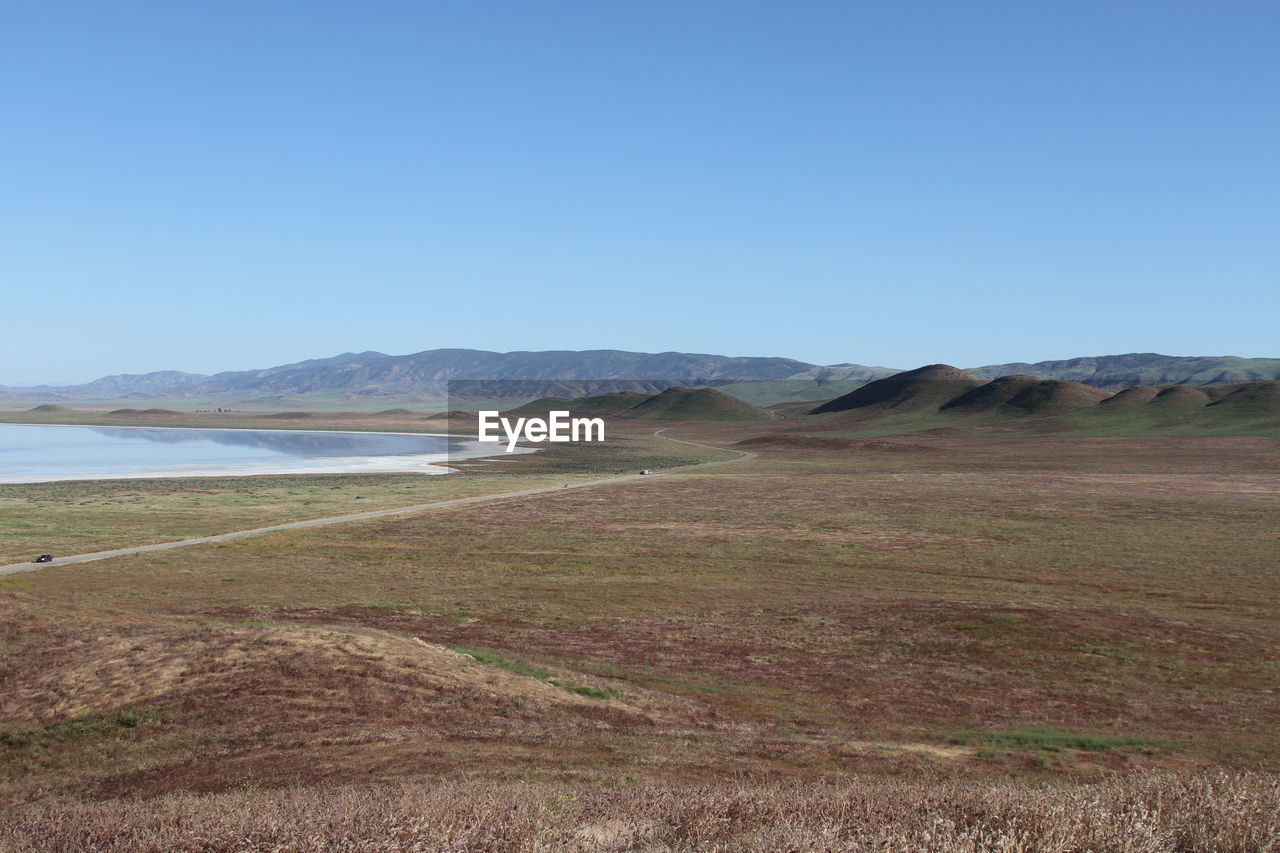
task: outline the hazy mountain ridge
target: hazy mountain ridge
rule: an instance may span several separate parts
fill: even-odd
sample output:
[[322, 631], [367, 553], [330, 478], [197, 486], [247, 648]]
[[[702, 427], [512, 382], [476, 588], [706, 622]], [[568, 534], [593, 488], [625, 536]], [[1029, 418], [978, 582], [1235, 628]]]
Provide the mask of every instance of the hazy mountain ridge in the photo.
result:
[[773, 357], [740, 357], [672, 352], [651, 354], [612, 350], [518, 352], [502, 353], [463, 349], [442, 349], [401, 356], [372, 352], [352, 353], [258, 370], [222, 372], [211, 376], [168, 371], [137, 375], [117, 375], [76, 386], [1, 389], [4, 397], [69, 400], [101, 397], [156, 396], [199, 396], [229, 393], [260, 395], [323, 393], [349, 393], [373, 396], [388, 396], [426, 391], [443, 392], [449, 380], [517, 380], [576, 381], [650, 378], [691, 385], [801, 378], [825, 381], [853, 376], [865, 380], [897, 372], [889, 368], [869, 368], [858, 365], [818, 366], [792, 359]]
[[1060, 379], [1101, 386], [1162, 385], [1169, 384], [1229, 384], [1280, 379], [1280, 359], [1253, 358], [1249, 359], [1232, 356], [1198, 356], [1188, 357], [1168, 356], [1155, 353], [1130, 353], [1128, 354], [1078, 358], [1034, 363], [1013, 363], [970, 368], [969, 372], [985, 380], [1013, 374], [1031, 375], [1043, 379]]
[[406, 356], [371, 355], [355, 357], [336, 364], [316, 365], [305, 363], [266, 370], [214, 375], [207, 390], [270, 393], [305, 393], [313, 391], [337, 391], [367, 394], [390, 394], [443, 389], [449, 380], [580, 380], [656, 378], [688, 384], [786, 378], [813, 366], [787, 358], [738, 358], [704, 354], [672, 353], [647, 354], [610, 350], [494, 353], [474, 350], [449, 349], [429, 351]]
[[[444, 391], [448, 381], [497, 379], [554, 382], [577, 382], [612, 379], [650, 379], [685, 385], [719, 385], [748, 382], [813, 382], [815, 390], [835, 382], [870, 382], [900, 372], [896, 369], [847, 363], [825, 366], [779, 357], [740, 357], [676, 352], [642, 353], [615, 350], [511, 352], [505, 353], [465, 349], [439, 349], [398, 356], [377, 352], [349, 353], [256, 370], [222, 372], [211, 376], [166, 370], [142, 374], [120, 374], [73, 386], [0, 387], [0, 398], [55, 400], [193, 397], [235, 394], [256, 397], [305, 394], [350, 394], [375, 397]], [[1033, 363], [1014, 363], [973, 368], [968, 372], [984, 380], [1012, 374], [1075, 381], [1102, 387], [1175, 384], [1222, 384], [1280, 379], [1280, 359], [1249, 359], [1234, 357], [1177, 357], [1145, 352]]]

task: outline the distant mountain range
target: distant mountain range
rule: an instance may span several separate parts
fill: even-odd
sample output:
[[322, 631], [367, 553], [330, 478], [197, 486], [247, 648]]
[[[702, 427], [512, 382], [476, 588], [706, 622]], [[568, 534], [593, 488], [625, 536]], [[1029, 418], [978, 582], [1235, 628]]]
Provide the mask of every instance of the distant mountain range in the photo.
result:
[[[398, 357], [376, 352], [352, 353], [259, 370], [223, 372], [211, 376], [170, 371], [109, 376], [83, 385], [0, 389], [0, 398], [59, 400], [237, 396], [254, 398], [314, 394], [371, 396], [375, 397], [445, 393], [447, 382], [461, 380], [522, 380], [523, 391], [534, 396], [567, 392], [562, 383], [601, 380], [649, 380], [648, 387], [633, 390], [655, 390], [654, 385], [702, 385], [798, 378], [818, 383], [839, 380], [867, 381], [897, 372], [891, 368], [851, 365], [818, 366], [787, 358], [739, 357], [671, 352], [654, 354], [609, 350], [520, 352], [502, 353], [461, 349], [438, 349]], [[530, 384], [535, 381], [559, 384], [552, 390], [540, 390]], [[624, 390], [585, 386], [583, 391]]]
[[1149, 353], [1134, 353], [1034, 363], [1013, 363], [972, 368], [967, 371], [980, 378], [990, 379], [1013, 374], [1031, 375], [1044, 379], [1069, 380], [1102, 387], [1125, 387], [1135, 385], [1189, 384], [1194, 385], [1229, 384], [1280, 379], [1280, 359], [1249, 359], [1230, 356], [1202, 357], [1178, 357]]
[[[796, 386], [811, 382], [817, 399], [832, 395], [820, 393], [824, 385], [865, 383], [901, 372], [893, 368], [847, 364], [823, 366], [779, 357], [738, 357], [672, 352], [652, 354], [610, 350], [521, 352], [502, 353], [462, 349], [437, 349], [399, 357], [376, 352], [351, 353], [264, 369], [203, 375], [169, 371], [108, 376], [82, 385], [0, 388], [0, 399], [51, 401], [234, 397], [246, 399], [304, 395], [387, 397], [442, 394], [448, 382], [459, 380], [515, 380], [523, 397], [631, 390], [651, 392], [672, 386], [720, 386], [786, 380], [793, 386], [787, 392], [797, 400]], [[969, 369], [971, 374], [987, 379], [1010, 374], [1076, 381], [1095, 386], [1117, 388], [1135, 385], [1236, 383], [1280, 378], [1280, 359], [1248, 359], [1233, 357], [1179, 357], [1145, 353], [987, 366]], [[598, 380], [628, 380], [609, 387]]]

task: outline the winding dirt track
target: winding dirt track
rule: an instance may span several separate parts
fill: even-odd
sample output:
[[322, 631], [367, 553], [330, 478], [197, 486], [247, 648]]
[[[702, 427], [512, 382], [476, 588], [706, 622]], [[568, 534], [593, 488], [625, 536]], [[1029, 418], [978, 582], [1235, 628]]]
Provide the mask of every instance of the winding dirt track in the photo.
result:
[[[632, 474], [579, 483], [439, 501], [431, 503], [288, 523], [265, 527], [187, 539], [60, 557], [48, 563], [28, 563], [0, 566], [0, 575], [93, 561], [140, 553], [165, 550], [203, 544], [230, 541], [276, 531], [308, 528], [427, 511], [459, 505], [514, 499], [542, 494], [563, 492], [566, 488], [586, 488], [620, 483], [746, 461], [756, 457], [755, 453], [740, 451], [664, 436], [659, 436], [666, 440], [716, 451], [740, 454], [731, 459], [700, 463], [657, 471], [650, 475]], [[664, 429], [656, 431], [655, 435], [660, 435]]]

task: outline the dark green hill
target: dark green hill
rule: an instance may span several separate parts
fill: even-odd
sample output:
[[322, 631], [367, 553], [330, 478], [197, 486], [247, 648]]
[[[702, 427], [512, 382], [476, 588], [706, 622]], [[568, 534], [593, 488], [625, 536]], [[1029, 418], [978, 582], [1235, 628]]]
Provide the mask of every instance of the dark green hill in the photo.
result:
[[1261, 412], [1280, 415], [1280, 381], [1264, 381], [1248, 383], [1236, 386], [1226, 386], [1235, 388], [1217, 400], [1209, 404], [1209, 408], [1215, 411]]
[[[841, 436], [881, 436], [949, 429], [986, 434], [1026, 431], [1038, 434], [1069, 433], [1092, 435], [1239, 435], [1280, 436], [1280, 380], [1212, 386], [1133, 386], [1116, 393], [1076, 381], [1042, 380], [1030, 375], [1010, 375], [982, 383], [966, 372], [942, 365], [932, 365], [876, 381], [803, 414], [786, 405], [787, 429]], [[848, 417], [832, 419], [830, 412], [844, 412]]]
[[1148, 405], [1154, 408], [1169, 411], [1196, 409], [1202, 408], [1210, 404], [1212, 400], [1206, 390], [1200, 387], [1183, 385], [1175, 385], [1161, 389]]
[[808, 379], [789, 379], [768, 381], [744, 382], [712, 386], [723, 392], [756, 406], [769, 407], [779, 404], [809, 404], [803, 410], [807, 411], [822, 402], [850, 392], [866, 384], [868, 379], [852, 379], [824, 382]]
[[1008, 404], [1021, 393], [1038, 384], [1041, 380], [1033, 376], [1016, 374], [999, 378], [965, 392], [945, 403], [941, 408], [946, 411], [965, 412], [977, 412], [990, 411]]
[[1080, 409], [1096, 406], [1103, 400], [1113, 395], [1109, 392], [1077, 382], [1062, 380], [1045, 380], [1025, 388], [1016, 395], [1006, 404], [1009, 408], [1031, 415], [1061, 414]]
[[1147, 405], [1159, 394], [1159, 389], [1149, 386], [1135, 386], [1125, 389], [1101, 402], [1100, 405], [1110, 407], [1124, 408]]
[[983, 384], [978, 377], [950, 365], [933, 364], [874, 381], [849, 393], [814, 408], [810, 413], [819, 414], [857, 410], [890, 411], [899, 412], [937, 410], [953, 399]]
[[1216, 386], [1198, 386], [1176, 385], [1159, 388], [1136, 386], [1114, 396], [1088, 413], [1071, 418], [1069, 426], [1073, 431], [1099, 435], [1250, 435], [1280, 437], [1280, 382], [1269, 381]]
[[1026, 375], [1013, 375], [999, 378], [963, 393], [944, 404], [941, 410], [954, 413], [1008, 412], [1018, 415], [1060, 414], [1082, 408], [1094, 406], [1111, 396], [1109, 392], [1079, 383], [1059, 380], [1042, 380]]
[[626, 412], [625, 417], [664, 420], [765, 421], [774, 419], [773, 413], [711, 388], [692, 388], [677, 386], [650, 397]]
[[773, 420], [776, 416], [771, 412], [714, 389], [676, 386], [655, 394], [645, 394], [630, 392], [596, 395], [572, 399], [560, 398], [543, 398], [510, 410], [504, 414], [519, 416], [544, 414], [552, 410], [566, 410], [578, 415], [592, 415], [657, 420], [680, 420], [752, 422]]
[[506, 413], [518, 416], [529, 415], [542, 415], [553, 410], [567, 410], [576, 414], [589, 415], [606, 415], [621, 416], [655, 395], [625, 391], [574, 398], [548, 397], [533, 401], [512, 409]]

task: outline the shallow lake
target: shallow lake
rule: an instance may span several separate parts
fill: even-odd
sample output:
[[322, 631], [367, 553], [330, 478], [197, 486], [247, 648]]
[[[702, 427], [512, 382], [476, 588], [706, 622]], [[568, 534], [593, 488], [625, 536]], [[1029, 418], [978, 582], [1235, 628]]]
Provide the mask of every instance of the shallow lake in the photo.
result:
[[494, 455], [496, 446], [469, 439], [437, 435], [391, 433], [229, 429], [196, 429], [0, 424], [0, 482], [39, 482], [56, 480], [272, 474], [410, 472], [441, 474], [449, 471], [438, 464], [447, 460]]

